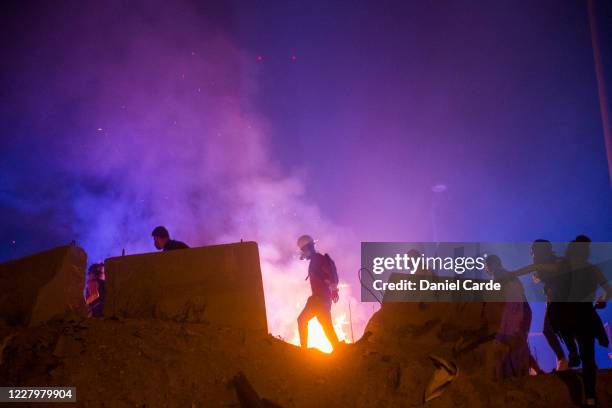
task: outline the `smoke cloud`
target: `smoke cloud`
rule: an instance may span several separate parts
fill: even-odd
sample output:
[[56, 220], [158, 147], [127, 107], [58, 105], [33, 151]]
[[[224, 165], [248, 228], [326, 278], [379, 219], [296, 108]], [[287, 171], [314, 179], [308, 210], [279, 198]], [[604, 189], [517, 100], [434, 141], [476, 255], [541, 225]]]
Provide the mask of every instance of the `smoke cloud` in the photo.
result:
[[[288, 173], [270, 155], [267, 133], [271, 126], [253, 104], [257, 91], [258, 59], [237, 46], [226, 28], [208, 19], [206, 13], [186, 3], [177, 8], [163, 3], [106, 3], [102, 6], [74, 4], [42, 21], [38, 32], [28, 39], [34, 48], [33, 57], [22, 62], [25, 91], [19, 101], [25, 111], [38, 113], [32, 123], [32, 140], [47, 164], [47, 174], [39, 182], [59, 186], [41, 197], [40, 206], [50, 211], [49, 223], [60, 222], [88, 252], [90, 262], [98, 262], [109, 256], [153, 251], [150, 231], [157, 225], [166, 225], [172, 236], [194, 246], [250, 240], [259, 242], [270, 331], [288, 340], [297, 341], [295, 320], [309, 293], [309, 283], [304, 281], [308, 264], [297, 260], [296, 238], [305, 232], [321, 238], [321, 249], [332, 254], [342, 275], [357, 270], [357, 257], [349, 258], [351, 236], [351, 232], [324, 219], [315, 203], [308, 200], [301, 177]], [[348, 301], [352, 304], [355, 337], [361, 332], [368, 312], [354, 300], [350, 285], [343, 288], [343, 296], [334, 313], [348, 321]], [[346, 323], [342, 330], [348, 334], [350, 329]]]

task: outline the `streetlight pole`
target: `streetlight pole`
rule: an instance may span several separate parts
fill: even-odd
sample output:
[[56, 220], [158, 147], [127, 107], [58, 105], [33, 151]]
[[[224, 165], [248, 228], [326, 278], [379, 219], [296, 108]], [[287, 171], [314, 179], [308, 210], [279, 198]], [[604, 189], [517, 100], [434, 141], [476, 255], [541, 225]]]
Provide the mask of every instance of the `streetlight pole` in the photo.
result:
[[596, 18], [594, 0], [588, 0], [587, 4], [593, 54], [597, 84], [600, 109], [607, 158], [610, 181], [612, 188], [612, 132], [610, 123], [608, 107], [605, 84], [604, 71], [601, 55], [598, 33], [597, 32], [597, 22]]

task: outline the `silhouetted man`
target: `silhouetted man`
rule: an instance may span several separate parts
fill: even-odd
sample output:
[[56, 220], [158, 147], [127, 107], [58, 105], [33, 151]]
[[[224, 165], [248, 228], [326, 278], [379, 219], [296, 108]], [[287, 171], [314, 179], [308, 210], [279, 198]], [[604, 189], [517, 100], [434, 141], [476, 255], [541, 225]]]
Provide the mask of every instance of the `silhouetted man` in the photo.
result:
[[593, 307], [598, 285], [606, 291], [600, 301], [605, 303], [610, 297], [612, 293], [612, 289], [600, 269], [589, 262], [591, 240], [583, 235], [578, 235], [575, 240], [569, 243], [566, 252], [566, 258], [570, 271], [570, 298], [571, 302], [565, 303], [564, 324], [563, 330], [571, 337], [577, 341], [579, 348], [579, 354], [582, 365], [585, 406], [596, 406], [596, 381], [597, 365], [596, 365], [594, 344], [596, 338], [602, 347], [608, 347], [609, 341], [600, 317]]
[[[600, 318], [592, 306], [597, 283], [607, 292], [601, 300], [602, 303], [608, 300], [612, 294], [612, 289], [598, 267], [592, 265], [588, 261], [590, 250], [590, 238], [580, 235], [568, 245], [562, 269], [558, 261], [548, 263], [534, 264], [512, 273], [516, 276], [536, 270], [540, 272], [544, 272], [551, 277], [553, 283], [552, 290], [553, 302], [549, 302], [547, 312], [551, 311], [550, 316], [552, 327], [562, 335], [567, 344], [571, 342], [575, 349], [574, 341], [578, 341], [580, 352], [577, 362], [583, 365], [584, 406], [596, 406], [596, 373], [597, 367], [595, 362], [594, 343], [596, 338], [602, 346], [607, 347], [609, 342]], [[577, 299], [565, 296], [565, 302], [560, 302], [563, 298], [563, 289]], [[586, 300], [582, 302], [571, 302], [579, 299]]]
[[309, 235], [303, 235], [298, 240], [297, 244], [301, 251], [301, 259], [306, 259], [310, 260], [307, 279], [310, 280], [312, 295], [309, 297], [303, 310], [298, 317], [298, 327], [300, 338], [300, 343], [303, 348], [307, 347], [308, 337], [308, 322], [315, 316], [321, 325], [326, 336], [334, 349], [338, 346], [339, 342], [332, 323], [331, 312], [331, 304], [338, 301], [337, 275], [335, 266], [329, 255], [322, 255], [315, 250], [314, 240]]
[[[565, 293], [565, 289], [564, 285], [566, 276], [563, 272], [542, 270], [536, 270], [534, 274], [534, 281], [543, 283], [547, 302], [542, 332], [551, 348], [555, 354], [557, 359], [556, 371], [561, 371], [565, 370], [569, 367], [576, 367], [579, 363], [579, 359], [576, 345], [573, 339], [569, 338], [563, 338], [569, 353], [569, 361], [566, 357], [558, 337], [559, 332], [551, 320], [559, 320], [563, 317], [555, 312], [557, 304], [553, 304], [554, 301], [562, 301], [565, 299], [560, 299]], [[534, 264], [550, 264], [557, 265], [559, 269], [563, 269], [564, 258], [557, 257], [552, 249], [552, 245], [549, 240], [538, 239], [533, 242], [531, 249], [531, 254]]]
[[190, 247], [183, 242], [175, 240], [170, 239], [169, 233], [167, 229], [162, 226], [158, 226], [153, 230], [152, 235], [154, 239], [154, 245], [157, 250], [167, 251], [181, 249], [186, 249]]

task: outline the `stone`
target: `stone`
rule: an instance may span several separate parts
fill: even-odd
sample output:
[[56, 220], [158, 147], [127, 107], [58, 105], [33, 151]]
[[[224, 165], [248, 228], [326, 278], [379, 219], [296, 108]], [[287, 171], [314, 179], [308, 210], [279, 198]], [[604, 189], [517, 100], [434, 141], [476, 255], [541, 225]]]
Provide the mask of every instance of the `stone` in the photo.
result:
[[84, 315], [86, 310], [83, 298], [83, 291], [87, 256], [84, 250], [74, 245], [60, 247], [19, 259], [0, 264], [0, 320], [11, 326], [31, 326], [71, 312], [80, 315]]

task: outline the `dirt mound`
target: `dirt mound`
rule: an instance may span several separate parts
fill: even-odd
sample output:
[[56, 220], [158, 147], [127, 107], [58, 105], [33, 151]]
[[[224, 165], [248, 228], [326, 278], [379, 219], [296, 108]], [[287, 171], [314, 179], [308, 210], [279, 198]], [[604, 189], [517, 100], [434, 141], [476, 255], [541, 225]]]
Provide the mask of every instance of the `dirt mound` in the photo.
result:
[[[313, 350], [305, 351], [258, 331], [249, 331], [203, 323], [185, 323], [148, 319], [84, 319], [75, 316], [48, 322], [35, 327], [12, 329], [6, 338], [0, 366], [0, 383], [4, 385], [39, 385], [76, 386], [78, 406], [155, 406], [240, 407], [232, 379], [241, 371], [259, 395], [283, 407], [352, 406], [356, 407], [423, 406], [423, 393], [436, 368], [428, 356], [430, 351], [439, 351], [441, 355], [452, 355], [451, 341], [447, 342], [451, 351], [422, 349], [423, 342], [398, 341], [392, 346], [392, 331], [384, 342], [380, 332], [328, 355]], [[438, 397], [424, 405], [434, 407], [485, 407], [506, 406], [557, 407], [572, 406], [580, 397], [580, 380], [577, 372], [518, 378], [501, 381], [495, 380], [474, 362], [484, 351], [480, 345], [455, 360], [458, 368], [458, 378]], [[598, 389], [601, 406], [608, 406], [612, 400], [612, 372], [600, 371]], [[384, 318], [385, 310], [372, 320]]]
[[[105, 319], [86, 319], [81, 313], [85, 254], [76, 247], [66, 247], [0, 265], [0, 330], [0, 386], [75, 386], [78, 406], [269, 407], [390, 407], [507, 407], [566, 407], [581, 402], [581, 384], [578, 372], [533, 377], [499, 378], [494, 367], [509, 353], [493, 341], [504, 309], [503, 303], [386, 303], [370, 320], [363, 338], [355, 344], [344, 346], [330, 355], [313, 350], [305, 351], [266, 334], [266, 320], [257, 247], [253, 242], [178, 251], [171, 254], [144, 254], [108, 260], [109, 284], [108, 308]], [[612, 372], [599, 371], [598, 392], [601, 406], [612, 406]], [[431, 400], [424, 403], [426, 393]]]

